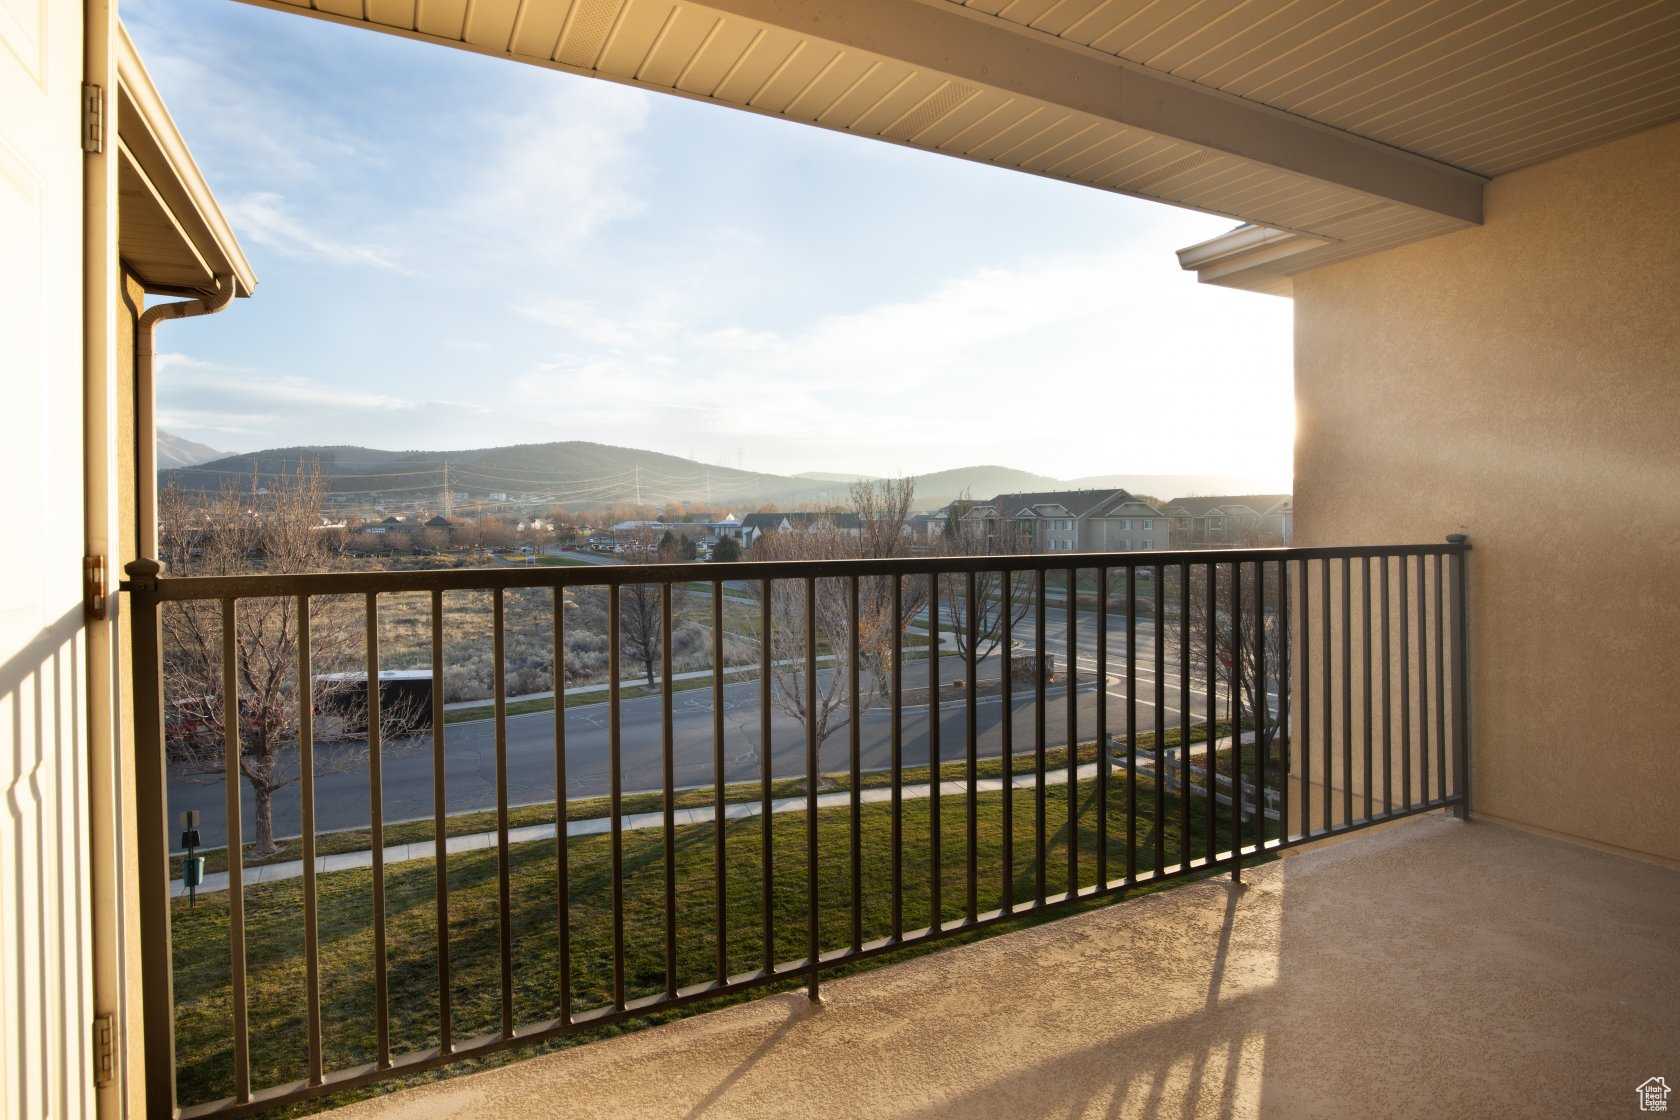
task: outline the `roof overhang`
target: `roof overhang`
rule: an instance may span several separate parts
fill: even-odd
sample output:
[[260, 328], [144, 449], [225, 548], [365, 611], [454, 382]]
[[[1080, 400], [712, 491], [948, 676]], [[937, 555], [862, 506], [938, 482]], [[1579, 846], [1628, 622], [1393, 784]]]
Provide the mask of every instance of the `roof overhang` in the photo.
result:
[[251, 296], [257, 281], [224, 216], [179, 133], [125, 29], [120, 27], [117, 39], [116, 155], [118, 164], [118, 244], [121, 260], [150, 293], [208, 296], [218, 292], [219, 278], [228, 278], [237, 296]]
[[1251, 228], [1184, 251], [1180, 259], [1204, 281], [1286, 295], [1296, 272], [1478, 224], [1486, 179], [1680, 117], [1680, 7], [1641, 0], [1604, 0], [1592, 6], [1525, 0], [1471, 6], [1452, 0], [1323, 0], [1291, 6], [1264, 0], [552, 0], [244, 0], [249, 3], [609, 80], [1230, 217]]

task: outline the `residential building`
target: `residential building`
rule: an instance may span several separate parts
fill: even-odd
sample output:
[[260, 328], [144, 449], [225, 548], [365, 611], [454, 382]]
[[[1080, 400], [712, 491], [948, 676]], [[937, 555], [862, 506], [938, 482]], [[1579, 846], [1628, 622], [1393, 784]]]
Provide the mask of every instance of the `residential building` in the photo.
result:
[[[1680, 610], [1677, 357], [1680, 353], [1680, 86], [1674, 6], [1615, 0], [1596, 7], [1518, 0], [1472, 9], [1329, 0], [1315, 5], [989, 4], [808, 0], [581, 0], [538, 5], [315, 5], [266, 0], [264, 7], [561, 69], [1232, 216], [1248, 224], [1179, 255], [1204, 282], [1294, 299], [1297, 545], [1362, 547], [1470, 535], [1461, 710], [1469, 770], [1456, 795], [1478, 823], [1417, 823], [1300, 852], [1252, 872], [1247, 892], [1204, 882], [849, 981], [818, 1015], [787, 996], [493, 1071], [474, 1088], [440, 1086], [379, 1103], [384, 1118], [497, 1109], [765, 1116], [849, 1105], [870, 1113], [1341, 1115], [1376, 1108], [1403, 1115], [1606, 1114], [1663, 1098], [1679, 1026], [1679, 758], [1668, 723]], [[135, 704], [159, 707], [156, 650], [132, 641], [135, 604], [156, 580], [152, 332], [251, 295], [256, 279], [108, 4], [8, 4], [0, 36], [0, 223], [11, 264], [0, 303], [0, 357], [9, 396], [0, 456], [35, 548], [0, 552], [0, 782], [8, 811], [0, 819], [0, 1113], [24, 1118], [171, 1115], [170, 1006], [141, 992], [168, 980], [168, 902], [160, 857], [161, 747], [138, 745]], [[1100, 416], [1120, 399], [1117, 378], [1053, 385]], [[1316, 735], [1353, 757], [1370, 698]], [[1314, 785], [1290, 756], [1301, 809], [1315, 812], [1342, 791]], [[1328, 649], [1291, 660], [1295, 683], [1310, 684]], [[1361, 565], [1347, 556], [1324, 579], [1346, 594]]]
[[814, 512], [810, 511], [791, 512], [753, 513], [740, 520], [739, 538], [744, 548], [750, 548], [760, 539], [768, 533], [813, 532], [822, 528], [833, 528], [855, 537], [861, 529], [858, 514], [841, 511]]
[[1172, 547], [1181, 548], [1234, 545], [1268, 546], [1289, 545], [1293, 538], [1293, 504], [1291, 495], [1260, 495], [1188, 497], [1175, 499], [1163, 506], [1172, 526]]
[[1046, 552], [1122, 552], [1167, 549], [1170, 537], [1170, 522], [1161, 511], [1121, 489], [1004, 494], [954, 510], [964, 538], [983, 543], [987, 550]]

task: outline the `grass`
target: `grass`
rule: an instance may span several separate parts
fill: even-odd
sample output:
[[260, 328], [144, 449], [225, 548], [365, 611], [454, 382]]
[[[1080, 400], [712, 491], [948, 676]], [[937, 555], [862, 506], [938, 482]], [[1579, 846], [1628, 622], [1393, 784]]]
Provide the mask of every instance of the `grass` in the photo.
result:
[[[301, 880], [245, 888], [251, 1076], [258, 1087], [295, 1081], [306, 1073], [305, 976]], [[1097, 783], [1090, 779], [1071, 792], [1064, 781], [1046, 786], [1042, 818], [1031, 790], [1013, 796], [1014, 851], [1004, 850], [1002, 794], [975, 797], [977, 907], [982, 912], [1002, 905], [1004, 865], [1011, 867], [1013, 902], [1032, 900], [1041, 873], [1048, 894], [1067, 889], [1070, 836], [1076, 831], [1080, 884], [1094, 883], [1098, 820]], [[219, 1099], [233, 1092], [227, 894], [173, 908], [178, 1086], [183, 1104]], [[375, 1060], [371, 872], [354, 871], [321, 876], [318, 901], [323, 1037], [327, 1069], [346, 1068]], [[384, 882], [391, 1046], [398, 1054], [438, 1043], [434, 865], [428, 861], [391, 867]], [[495, 851], [454, 854], [448, 858], [450, 994], [457, 1040], [495, 1031], [500, 1021], [499, 945], [500, 909]], [[538, 1022], [556, 1017], [560, 998], [555, 882], [556, 844], [516, 845], [509, 850], [514, 1022]], [[948, 796], [938, 801], [940, 858], [933, 859], [934, 801], [922, 798], [902, 805], [903, 929], [919, 929], [933, 918], [932, 885], [937, 870], [943, 920], [960, 918], [966, 901], [967, 797]], [[574, 1011], [612, 1005], [611, 841], [605, 836], [569, 840], [570, 996]], [[623, 835], [624, 985], [629, 999], [663, 992], [666, 983], [663, 832], [654, 830]], [[719, 941], [714, 921], [717, 826], [709, 822], [675, 829], [677, 985], [712, 980]], [[765, 961], [761, 820], [724, 824], [724, 950], [730, 972], [753, 971]], [[805, 815], [791, 812], [771, 818], [772, 941], [767, 949], [778, 961], [804, 957], [806, 932]], [[850, 809], [819, 812], [817, 869], [820, 943], [825, 950], [851, 943]], [[861, 918], [865, 941], [891, 932], [891, 806], [862, 807]], [[1135, 835], [1108, 837], [1110, 874], [1122, 874], [1130, 847], [1141, 870], [1154, 865], [1156, 789], [1139, 778]], [[1166, 793], [1162, 853], [1168, 867], [1178, 860], [1180, 805]], [[1206, 823], [1192, 798], [1188, 850], [1203, 851]], [[835, 976], [928, 950], [924, 946], [824, 973]], [[1111, 819], [1123, 819], [1124, 782], [1111, 792]], [[565, 1045], [627, 1028], [622, 1026], [581, 1032]], [[341, 1094], [294, 1111], [310, 1111], [350, 1099]], [[1222, 818], [1214, 823], [1220, 848], [1230, 844]], [[651, 1023], [676, 1016], [669, 1011], [646, 1017]], [[1041, 915], [987, 933], [1047, 919]]]

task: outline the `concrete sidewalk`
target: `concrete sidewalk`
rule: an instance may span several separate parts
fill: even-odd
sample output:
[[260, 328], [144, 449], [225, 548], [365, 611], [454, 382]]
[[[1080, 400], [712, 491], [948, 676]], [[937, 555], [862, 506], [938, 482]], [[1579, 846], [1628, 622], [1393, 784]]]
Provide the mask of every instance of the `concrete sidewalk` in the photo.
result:
[[[246, 885], [278, 882], [303, 876], [304, 863], [300, 860], [245, 868], [242, 878]], [[370, 868], [374, 862], [372, 850], [319, 856], [315, 861], [317, 874]], [[383, 862], [388, 865], [435, 858], [435, 840], [384, 847]], [[496, 831], [449, 838], [446, 843], [447, 853], [494, 849], [499, 841]], [[567, 837], [602, 835], [611, 831], [611, 816], [567, 821]], [[555, 823], [509, 829], [510, 845], [555, 839]], [[619, 819], [624, 832], [659, 828], [665, 824], [663, 811], [625, 815]], [[672, 819], [677, 826], [709, 823], [715, 819], [715, 806], [676, 809]], [[763, 815], [761, 801], [729, 802], [725, 808], [725, 820], [749, 819]], [[228, 872], [208, 873], [196, 893], [211, 894], [228, 890]], [[771, 813], [803, 812], [807, 805], [805, 796], [773, 799]], [[850, 805], [851, 792], [821, 793], [817, 799], [819, 810]], [[864, 804], [888, 803], [893, 798], [891, 787], [861, 790], [857, 798]], [[939, 783], [940, 796], [963, 796], [969, 791], [967, 781], [953, 780]], [[918, 800], [930, 797], [931, 783], [901, 786], [904, 800]], [[974, 784], [977, 794], [1002, 791], [1003, 779], [981, 779]], [[1037, 775], [1015, 775], [1011, 785], [1018, 790], [1036, 789]], [[1096, 777], [1097, 763], [1089, 763], [1078, 767], [1078, 781]], [[1046, 786], [1068, 780], [1066, 768], [1045, 774]], [[170, 882], [173, 897], [184, 897], [187, 892], [182, 879]]]
[[[245, 868], [242, 878], [246, 885], [277, 882], [303, 876], [304, 862], [296, 860]], [[374, 864], [372, 850], [318, 856], [315, 862], [317, 874], [369, 868]], [[435, 858], [435, 840], [384, 847], [382, 856], [386, 865]], [[488, 832], [448, 838], [445, 849], [450, 853], [490, 849], [497, 845], [498, 833]], [[555, 839], [556, 825], [545, 824], [509, 829], [510, 845]], [[567, 821], [567, 837], [607, 834], [611, 828], [610, 816]], [[663, 828], [663, 812], [624, 815], [620, 820], [623, 831]], [[715, 806], [675, 810], [673, 820], [677, 826], [708, 823], [715, 818]], [[726, 821], [762, 816], [762, 802], [756, 800], [727, 803], [725, 813]], [[228, 888], [228, 872], [207, 873], [197, 893], [220, 893]], [[773, 799], [771, 813], [803, 812], [807, 801], [803, 796]], [[819, 810], [850, 805], [851, 792], [819, 793]], [[860, 790], [859, 801], [865, 805], [891, 801], [891, 787]], [[966, 780], [941, 781], [940, 796], [963, 796], [969, 791]], [[904, 800], [926, 799], [930, 794], [931, 783], [901, 786]], [[1001, 791], [1004, 782], [1000, 777], [976, 781], [976, 795]], [[1036, 789], [1036, 774], [1014, 775], [1011, 787], [1019, 791]], [[1079, 766], [1076, 780], [1083, 781], [1097, 777], [1096, 762]], [[1044, 774], [1047, 788], [1067, 779], [1066, 767]], [[1152, 760], [1140, 753], [1138, 774], [1153, 777]], [[1189, 743], [1190, 758], [1204, 757], [1208, 748], [1205, 742]], [[171, 895], [183, 898], [187, 893], [182, 879], [171, 880]], [[1176, 762], [1177, 746], [1163, 750], [1170, 771]], [[1215, 751], [1230, 746], [1230, 738], [1215, 740]], [[1124, 773], [1124, 761], [1116, 759], [1111, 773]], [[656, 791], [629, 791], [626, 795], [651, 793]]]

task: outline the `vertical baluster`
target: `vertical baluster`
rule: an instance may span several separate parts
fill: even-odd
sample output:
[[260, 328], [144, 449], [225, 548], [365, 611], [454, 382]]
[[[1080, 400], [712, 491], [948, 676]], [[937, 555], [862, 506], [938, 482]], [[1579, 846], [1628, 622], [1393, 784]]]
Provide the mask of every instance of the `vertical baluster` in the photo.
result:
[[1217, 565], [1209, 561], [1205, 566], [1205, 658], [1209, 712], [1205, 756], [1207, 778], [1206, 782], [1207, 860], [1210, 865], [1217, 860], [1217, 836], [1219, 817], [1217, 805], [1217, 777], [1218, 773], [1217, 744], [1219, 740], [1217, 733], [1219, 689]]
[[977, 786], [978, 781], [977, 676], [977, 644], [981, 638], [976, 621], [978, 605], [977, 574], [971, 569], [966, 575], [965, 606], [968, 630], [965, 684], [966, 770], [967, 793], [966, 804], [966, 853], [966, 912], [969, 922], [975, 921], [978, 914], [978, 811]]
[[1321, 669], [1322, 735], [1323, 830], [1328, 833], [1333, 827], [1333, 807], [1335, 776], [1333, 745], [1335, 725], [1333, 721], [1333, 674], [1331, 560], [1327, 557], [1320, 560]]
[[767, 578], [761, 581], [760, 609], [761, 653], [760, 673], [761, 687], [760, 710], [760, 781], [761, 915], [763, 931], [762, 969], [767, 972], [774, 969], [776, 957], [774, 899], [772, 772], [772, 676], [774, 669], [775, 638], [772, 611], [773, 580]]
[[[556, 919], [559, 999], [558, 1018], [561, 1025], [571, 1026], [572, 987], [569, 861], [569, 779], [566, 754], [566, 655], [565, 634], [566, 588], [555, 586], [552, 600], [552, 685], [554, 693], [554, 785], [556, 801]], [[441, 634], [439, 630], [434, 663], [439, 665], [437, 676], [441, 682]], [[441, 727], [443, 721], [440, 713], [434, 724]]]
[[612, 996], [614, 1010], [624, 1009], [626, 994], [624, 924], [624, 901], [621, 682], [621, 587], [615, 582], [608, 587], [609, 756], [610, 880], [612, 919]]
[[1154, 869], [1157, 875], [1165, 874], [1165, 834], [1167, 829], [1165, 791], [1167, 776], [1164, 750], [1165, 726], [1165, 640], [1163, 615], [1164, 597], [1164, 567], [1158, 564], [1153, 568], [1154, 660], [1154, 751], [1153, 767], [1155, 776], [1154, 815]]
[[1381, 701], [1381, 745], [1383, 764], [1383, 816], [1392, 815], [1394, 810], [1392, 791], [1392, 658], [1390, 612], [1390, 558], [1384, 555], [1379, 560], [1380, 637]]
[[500, 971], [500, 1029], [502, 1038], [512, 1038], [514, 1031], [511, 878], [508, 804], [509, 800], [508, 756], [506, 719], [507, 715], [505, 641], [505, 592], [498, 587], [493, 594], [493, 612], [492, 616], [494, 725], [499, 919], [498, 944]]
[[[1299, 605], [1295, 616], [1299, 627], [1300, 657], [1296, 668], [1300, 675], [1301, 697], [1299, 715], [1301, 726], [1297, 751], [1292, 743], [1291, 759], [1298, 761], [1301, 769], [1300, 802], [1301, 835], [1305, 840], [1313, 836], [1312, 817], [1312, 799], [1313, 795], [1311, 722], [1312, 716], [1312, 661], [1311, 652], [1312, 620], [1310, 594], [1310, 560], [1303, 557], [1296, 562], [1299, 587]], [[1286, 630], [1286, 649], [1295, 636]]]
[[247, 967], [243, 878], [242, 780], [240, 766], [242, 708], [239, 689], [238, 606], [235, 599], [222, 599], [222, 719], [224, 734], [224, 781], [228, 845], [230, 991], [233, 1035], [235, 1100], [243, 1104], [251, 1099], [248, 1016]]
[[1438, 551], [1432, 555], [1435, 634], [1435, 726], [1437, 789], [1442, 800], [1448, 796], [1447, 770], [1446, 691], [1445, 651], [1447, 639], [1443, 610], [1444, 587], [1443, 582], [1443, 556]]
[[1353, 747], [1354, 743], [1352, 686], [1354, 675], [1352, 652], [1352, 601], [1351, 590], [1353, 581], [1350, 558], [1344, 555], [1340, 565], [1341, 587], [1341, 669], [1343, 817], [1344, 827], [1352, 824], [1354, 819], [1353, 798]]
[[1070, 897], [1077, 894], [1079, 884], [1078, 871], [1078, 853], [1080, 834], [1078, 823], [1079, 808], [1078, 801], [1079, 740], [1077, 714], [1078, 671], [1077, 620], [1077, 569], [1069, 567], [1064, 574], [1064, 596], [1066, 627], [1064, 654], [1067, 664], [1065, 689], [1067, 781], [1067, 891]]
[[1008, 914], [1014, 907], [1014, 852], [1013, 697], [1013, 571], [1005, 567], [999, 572], [1002, 618], [1002, 635], [1001, 644], [1003, 652], [1001, 699], [1001, 714], [1002, 790], [1001, 794], [1003, 869], [1002, 877], [1003, 911]]
[[1397, 558], [1398, 580], [1398, 603], [1400, 659], [1399, 731], [1402, 758], [1401, 773], [1401, 796], [1403, 807], [1409, 810], [1413, 805], [1412, 787], [1413, 755], [1411, 739], [1411, 702], [1410, 685], [1411, 675], [1410, 606], [1409, 602], [1410, 566], [1408, 558], [1403, 554]]
[[721, 579], [712, 583], [712, 711], [714, 858], [714, 876], [715, 980], [720, 985], [727, 982], [729, 974], [728, 936], [727, 824], [725, 736], [724, 617], [725, 584]]
[[302, 857], [308, 1065], [307, 1082], [312, 1086], [321, 1084], [323, 1079], [316, 847], [314, 726], [311, 630], [311, 601], [308, 595], [298, 595], [296, 601], [298, 676], [298, 721], [301, 853]]
[[433, 782], [434, 880], [440, 1052], [446, 1054], [453, 1052], [448, 866], [445, 731], [444, 703], [445, 685], [443, 622], [443, 591], [431, 592], [430, 627], [432, 676], [431, 711]]
[[1108, 639], [1109, 619], [1108, 606], [1110, 569], [1105, 566], [1097, 569], [1096, 592], [1096, 692], [1097, 822], [1095, 879], [1099, 890], [1108, 888], [1109, 804], [1109, 782], [1112, 761], [1108, 719]]
[[1190, 665], [1191, 650], [1190, 625], [1190, 565], [1186, 561], [1178, 566], [1179, 604], [1178, 672], [1180, 709], [1179, 776], [1180, 841], [1179, 850], [1181, 867], [1188, 868], [1193, 852], [1191, 808], [1192, 803], [1190, 779], [1192, 704]]
[[943, 926], [942, 878], [943, 872], [942, 843], [942, 770], [940, 705], [939, 699], [940, 687], [940, 605], [936, 573], [928, 576], [927, 612], [928, 620], [928, 656], [927, 660], [929, 785], [928, 812], [929, 819], [930, 907], [929, 926], [936, 931]]
[[902, 817], [903, 755], [903, 595], [902, 576], [895, 573], [891, 578], [892, 651], [891, 666], [891, 768], [890, 877], [891, 939], [901, 941], [903, 934], [903, 824]]
[[848, 728], [850, 839], [849, 866], [851, 882], [851, 947], [854, 952], [860, 952], [863, 944], [861, 750], [861, 723], [864, 714], [860, 696], [860, 659], [858, 655], [861, 636], [859, 577], [853, 576], [847, 580], [847, 611], [849, 642], [853, 653], [848, 668], [848, 693], [850, 704], [850, 716]]
[[1126, 568], [1127, 601], [1126, 624], [1126, 696], [1127, 700], [1126, 727], [1127, 759], [1126, 776], [1126, 881], [1128, 885], [1135, 883], [1137, 875], [1137, 650], [1137, 583], [1135, 566], [1128, 564]]
[[1232, 862], [1231, 873], [1233, 882], [1240, 882], [1244, 817], [1243, 810], [1243, 709], [1242, 686], [1244, 630], [1242, 585], [1243, 567], [1241, 562], [1231, 563], [1231, 612], [1230, 681], [1232, 724], [1231, 755], [1231, 804]]
[[[805, 741], [806, 918], [807, 996], [812, 1001], [819, 1000], [820, 914], [818, 852], [818, 815], [819, 751], [814, 714], [817, 710], [817, 661], [816, 579], [808, 576], [804, 582], [804, 626], [806, 636], [804, 666]], [[853, 644], [849, 655], [855, 660], [858, 652]], [[842, 668], [836, 663], [833, 672], [839, 672]]]
[[677, 885], [675, 822], [673, 681], [672, 608], [673, 588], [669, 581], [659, 583], [660, 594], [661, 747], [662, 775], [665, 953], [665, 996], [676, 999], [678, 988], [677, 950]]
[[1416, 605], [1418, 629], [1418, 667], [1417, 682], [1419, 753], [1419, 804], [1427, 804], [1431, 799], [1431, 789], [1429, 695], [1429, 636], [1425, 557], [1419, 554], [1416, 558]]
[[1043, 906], [1046, 898], [1047, 839], [1046, 834], [1046, 675], [1047, 658], [1046, 643], [1047, 569], [1038, 567], [1036, 586], [1037, 593], [1035, 635], [1038, 664], [1035, 687], [1035, 787], [1036, 809], [1035, 860], [1036, 873], [1035, 898], [1036, 906]]
[[377, 1064], [380, 1069], [390, 1068], [390, 1050], [387, 927], [383, 833], [382, 735], [383, 729], [377, 593], [367, 593], [365, 603], [366, 639], [366, 697], [369, 768], [374, 944], [375, 1015], [377, 1038]]
[[1279, 699], [1278, 722], [1276, 734], [1279, 747], [1279, 766], [1277, 778], [1279, 785], [1278, 818], [1280, 847], [1289, 845], [1291, 767], [1294, 759], [1291, 704], [1293, 691], [1292, 654], [1293, 644], [1289, 561], [1280, 557], [1278, 563], [1278, 637], [1280, 660], [1277, 672]]
[[1363, 819], [1368, 822], [1372, 819], [1374, 806], [1373, 697], [1371, 601], [1370, 556], [1361, 556], [1360, 617], [1362, 640], [1362, 739], [1364, 772]]

